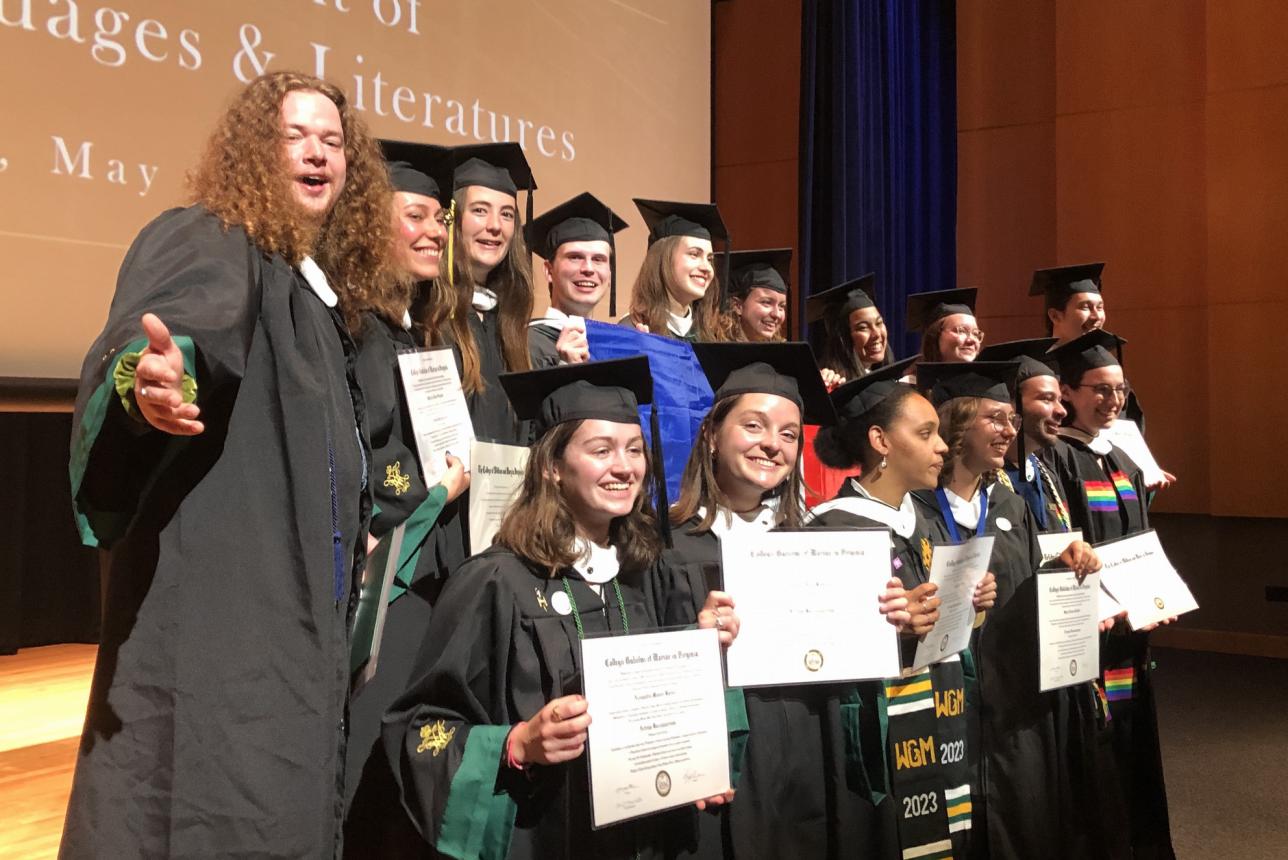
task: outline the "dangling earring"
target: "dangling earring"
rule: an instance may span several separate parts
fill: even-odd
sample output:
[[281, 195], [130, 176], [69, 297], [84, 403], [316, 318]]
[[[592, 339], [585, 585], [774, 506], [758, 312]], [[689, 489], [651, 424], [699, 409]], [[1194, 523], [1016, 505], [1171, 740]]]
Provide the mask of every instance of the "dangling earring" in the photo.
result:
[[878, 467], [879, 471], [884, 471], [887, 467], [887, 459], [883, 456]]

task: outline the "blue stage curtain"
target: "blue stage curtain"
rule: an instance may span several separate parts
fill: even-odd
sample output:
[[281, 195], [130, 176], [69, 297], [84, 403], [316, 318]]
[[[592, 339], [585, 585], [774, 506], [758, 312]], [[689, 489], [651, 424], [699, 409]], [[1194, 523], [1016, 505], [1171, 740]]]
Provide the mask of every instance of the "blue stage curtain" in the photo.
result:
[[802, 321], [806, 293], [820, 291], [870, 271], [877, 273], [877, 303], [887, 323], [896, 358], [917, 353], [920, 339], [905, 332], [905, 299], [911, 293], [955, 287], [956, 159], [955, 4], [950, 0], [804, 0], [802, 28], [799, 273], [802, 285], [797, 310]]

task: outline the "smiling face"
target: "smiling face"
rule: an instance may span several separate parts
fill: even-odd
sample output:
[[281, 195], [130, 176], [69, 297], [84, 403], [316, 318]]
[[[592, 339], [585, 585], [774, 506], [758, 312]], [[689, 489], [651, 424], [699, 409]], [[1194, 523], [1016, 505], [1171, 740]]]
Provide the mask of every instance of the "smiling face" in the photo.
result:
[[1059, 343], [1065, 343], [1089, 331], [1104, 327], [1107, 317], [1102, 296], [1099, 292], [1083, 292], [1072, 295], [1067, 301], [1063, 310], [1052, 308], [1047, 310], [1052, 326], [1052, 335], [1057, 338]]
[[759, 504], [764, 494], [785, 482], [796, 465], [800, 449], [801, 425], [800, 410], [793, 401], [774, 394], [753, 393], [741, 396], [713, 434], [712, 452], [715, 456], [715, 476], [717, 485], [737, 511], [748, 510]]
[[973, 315], [958, 313], [945, 317], [938, 344], [940, 353], [944, 362], [967, 362], [975, 360], [981, 347], [983, 336]]
[[600, 543], [605, 542], [612, 519], [630, 514], [640, 493], [647, 467], [647, 460], [641, 428], [638, 423], [619, 423], [598, 419], [589, 419], [582, 422], [555, 463], [552, 476], [571, 512], [579, 534]]
[[1089, 434], [1094, 435], [1107, 428], [1118, 418], [1126, 400], [1125, 393], [1113, 391], [1125, 385], [1121, 366], [1112, 365], [1085, 371], [1078, 385], [1062, 384], [1061, 390], [1065, 400], [1069, 402], [1073, 417], [1073, 426]]
[[1018, 434], [1014, 424], [1016, 419], [1014, 407], [1010, 404], [981, 398], [978, 405], [977, 414], [962, 437], [962, 451], [958, 463], [972, 475], [980, 475], [987, 471], [1000, 468], [1004, 465], [1006, 452]]
[[569, 315], [589, 316], [608, 290], [611, 280], [611, 265], [612, 245], [602, 240], [564, 242], [558, 247], [552, 260], [544, 262], [551, 293], [551, 306]]
[[1057, 432], [1067, 413], [1062, 403], [1059, 380], [1051, 376], [1034, 376], [1021, 383], [1019, 389], [1021, 394], [1023, 429], [1028, 450], [1047, 448], [1055, 444], [1058, 439]]
[[507, 193], [480, 186], [469, 186], [460, 190], [461, 200], [459, 220], [462, 246], [469, 262], [472, 276], [477, 284], [485, 283], [489, 273], [504, 260], [513, 239], [518, 217], [517, 200]]
[[347, 163], [344, 147], [345, 140], [339, 111], [335, 103], [321, 93], [310, 90], [296, 90], [288, 93], [283, 100], [280, 113], [284, 153], [287, 163], [293, 198], [310, 216], [319, 221], [324, 219], [340, 196], [345, 184]]
[[672, 303], [681, 307], [686, 307], [702, 298], [714, 277], [714, 257], [711, 240], [684, 236], [679, 238], [671, 258], [671, 277], [666, 286]]
[[786, 295], [775, 290], [763, 287], [753, 287], [745, 297], [732, 299], [733, 310], [738, 317], [742, 330], [749, 341], [768, 341], [776, 337], [786, 317], [787, 300]]
[[393, 213], [395, 230], [394, 243], [394, 255], [400, 268], [418, 281], [436, 280], [440, 273], [440, 256], [446, 243], [447, 231], [443, 217], [444, 210], [437, 199], [424, 195], [401, 191], [394, 194], [393, 203]]
[[939, 433], [939, 416], [932, 404], [920, 394], [910, 394], [902, 399], [899, 415], [885, 428], [872, 426], [868, 431], [870, 446], [887, 459], [884, 474], [905, 492], [913, 490], [933, 488], [937, 485], [948, 449]]
[[851, 312], [848, 320], [850, 337], [853, 350], [865, 367], [869, 368], [884, 358], [888, 342], [886, 325], [878, 310], [874, 307], [859, 308]]

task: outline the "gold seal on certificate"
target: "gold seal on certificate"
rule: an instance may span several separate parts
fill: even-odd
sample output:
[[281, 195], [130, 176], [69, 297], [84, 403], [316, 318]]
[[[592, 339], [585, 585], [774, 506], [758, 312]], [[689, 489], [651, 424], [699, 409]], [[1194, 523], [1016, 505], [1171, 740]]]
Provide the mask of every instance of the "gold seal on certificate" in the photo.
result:
[[1166, 607], [1164, 601], [1161, 597], [1154, 597], [1154, 603], [1157, 609], [1162, 610]]
[[670, 794], [672, 785], [670, 775], [666, 770], [660, 770], [655, 778], [655, 789], [660, 797], [665, 797]]
[[806, 652], [804, 659], [804, 663], [807, 670], [811, 672], [817, 672], [822, 668], [824, 661], [822, 652], [816, 649], [812, 649]]
[[1102, 563], [1101, 580], [1104, 587], [1128, 614], [1128, 622], [1133, 629], [1139, 629], [1197, 609], [1198, 605], [1188, 587], [1166, 556], [1155, 531], [1151, 529], [1137, 534], [1096, 545], [1096, 551]]

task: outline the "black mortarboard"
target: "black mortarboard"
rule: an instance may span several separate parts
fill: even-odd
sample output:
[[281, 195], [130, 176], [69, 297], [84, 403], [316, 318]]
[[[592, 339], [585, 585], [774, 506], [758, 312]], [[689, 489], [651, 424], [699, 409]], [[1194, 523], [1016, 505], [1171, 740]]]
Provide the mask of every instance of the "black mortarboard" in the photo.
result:
[[964, 288], [913, 294], [908, 296], [906, 308], [908, 329], [914, 331], [924, 330], [937, 321], [949, 315], [961, 313], [973, 315], [976, 302], [977, 288]]
[[449, 205], [453, 160], [453, 154], [450, 148], [433, 144], [381, 139], [380, 143], [394, 190], [413, 193], [435, 198], [443, 205]]
[[739, 296], [746, 296], [754, 287], [762, 287], [785, 295], [788, 290], [792, 252], [791, 248], [778, 248], [732, 252], [721, 255], [728, 258], [727, 264], [730, 271], [729, 293]]
[[675, 236], [687, 236], [715, 241], [728, 241], [728, 232], [715, 204], [652, 200], [635, 198], [634, 202], [649, 229], [649, 246], [660, 239]]
[[848, 317], [853, 311], [869, 307], [875, 307], [875, 274], [869, 273], [808, 297], [806, 303], [806, 315], [808, 323], [813, 323], [828, 317], [834, 316], [848, 323]]
[[538, 436], [559, 424], [570, 420], [601, 419], [621, 423], [638, 423], [638, 405], [652, 403], [653, 385], [647, 358], [640, 356], [627, 359], [579, 363], [523, 372], [501, 373], [499, 379], [519, 419], [535, 421]]
[[1078, 293], [1090, 292], [1099, 293], [1101, 286], [1101, 277], [1105, 262], [1092, 263], [1035, 270], [1028, 295], [1045, 295], [1047, 307], [1063, 307], [1070, 297]]
[[913, 356], [872, 371], [866, 375], [846, 382], [832, 391], [830, 397], [839, 418], [843, 420], [858, 420], [877, 406], [896, 389], [906, 370], [919, 360], [920, 356]]
[[1050, 351], [1048, 358], [1057, 361], [1062, 379], [1073, 385], [1088, 370], [1103, 367], [1121, 365], [1121, 346], [1125, 344], [1126, 340], [1102, 329], [1094, 329]]
[[930, 400], [937, 407], [949, 400], [960, 397], [978, 397], [1004, 403], [1013, 403], [1015, 399], [1016, 378], [1020, 363], [1013, 361], [975, 361], [971, 362], [923, 362], [917, 366], [917, 382], [920, 389], [927, 392]]
[[614, 246], [614, 253], [610, 263], [610, 317], [616, 317], [616, 275], [614, 234], [630, 226], [604, 203], [588, 192], [583, 192], [533, 219], [525, 228], [526, 239], [530, 249], [544, 259], [552, 261], [559, 246], [572, 241], [605, 241]]
[[1019, 368], [1016, 382], [1017, 386], [1031, 378], [1042, 376], [1058, 377], [1058, 371], [1052, 358], [1048, 355], [1048, 351], [1056, 344], [1057, 338], [1037, 338], [1004, 342], [985, 347], [978, 353], [978, 359], [985, 361], [1019, 361]]
[[532, 171], [521, 146], [512, 142], [458, 146], [452, 148], [454, 164], [453, 179], [453, 191], [472, 186], [481, 186], [517, 197], [518, 188], [526, 189], [528, 193], [525, 221], [531, 222], [533, 210], [533, 193], [537, 187]]
[[718, 401], [726, 397], [752, 393], [774, 394], [794, 401], [801, 410], [803, 423], [825, 425], [835, 424], [835, 413], [811, 348], [804, 342], [780, 343], [694, 343], [693, 348]]

